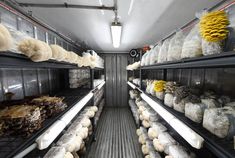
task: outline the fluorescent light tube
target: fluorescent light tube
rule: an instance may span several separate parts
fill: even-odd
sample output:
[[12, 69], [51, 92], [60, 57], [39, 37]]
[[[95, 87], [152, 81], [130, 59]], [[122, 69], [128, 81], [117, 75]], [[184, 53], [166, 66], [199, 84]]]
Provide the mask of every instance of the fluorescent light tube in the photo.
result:
[[75, 105], [66, 113], [59, 119], [64, 122], [67, 126], [71, 121], [77, 114], [87, 103], [93, 96], [93, 93], [89, 92], [91, 93], [88, 94]]
[[184, 138], [188, 143], [194, 147], [194, 148], [199, 149], [203, 147], [203, 143], [204, 139], [190, 128], [182, 122], [176, 118], [175, 118], [170, 121], [170, 125]]
[[174, 115], [173, 115], [167, 111], [167, 110], [162, 107], [156, 102], [147, 96], [146, 94], [142, 93], [141, 94], [142, 99], [144, 99], [153, 109], [154, 110], [168, 123], [170, 123], [171, 120], [175, 118]]
[[130, 5], [128, 12], [128, 14], [129, 16], [131, 12], [133, 7], [134, 1], [135, 0], [131, 0]]
[[131, 88], [136, 89], [136, 86], [130, 82], [128, 81], [127, 83]]
[[60, 120], [57, 121], [51, 126], [41, 135], [36, 139], [37, 146], [39, 150], [42, 150], [47, 148], [56, 138], [63, 130], [66, 126], [64, 122]]
[[105, 81], [104, 81], [99, 85], [96, 87], [100, 90], [103, 86], [105, 83]]
[[111, 26], [112, 41], [113, 43], [114, 48], [118, 48], [120, 45], [121, 39], [122, 25], [119, 23], [115, 23], [117, 24], [113, 23]]
[[37, 143], [34, 143], [19, 153], [15, 156], [12, 158], [21, 158], [25, 157], [25, 156], [36, 148], [37, 148]]
[[160, 105], [145, 94], [143, 93], [141, 93], [141, 98], [147, 102], [153, 109], [154, 110], [172, 127], [188, 142], [191, 146], [197, 149], [198, 149], [202, 148], [204, 140], [202, 137], [190, 128], [181, 121], [176, 118], [175, 116], [170, 113]]

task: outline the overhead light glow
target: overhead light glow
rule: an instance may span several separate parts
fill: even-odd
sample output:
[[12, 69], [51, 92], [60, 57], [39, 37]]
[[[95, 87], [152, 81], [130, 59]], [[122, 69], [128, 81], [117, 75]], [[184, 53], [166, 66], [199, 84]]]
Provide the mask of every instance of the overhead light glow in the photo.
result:
[[[102, 6], [103, 5], [102, 0], [99, 0], [99, 4]], [[101, 12], [104, 16], [104, 10], [101, 10]]]
[[120, 45], [121, 39], [121, 35], [122, 27], [120, 23], [113, 23], [111, 26], [112, 41], [113, 43], [114, 48], [118, 48]]
[[131, 12], [133, 7], [134, 1], [135, 0], [131, 0], [130, 5], [128, 12], [128, 14], [129, 16]]

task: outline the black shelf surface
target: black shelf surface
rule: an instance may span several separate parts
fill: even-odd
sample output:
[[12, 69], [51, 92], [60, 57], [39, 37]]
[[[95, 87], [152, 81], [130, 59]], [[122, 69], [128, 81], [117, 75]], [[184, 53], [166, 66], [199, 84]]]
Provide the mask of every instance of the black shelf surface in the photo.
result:
[[[163, 101], [162, 101], [158, 99], [157, 98], [145, 93], [145, 94], [156, 102], [177, 118], [181, 121], [183, 122], [189, 127], [204, 138], [204, 147], [205, 147], [210, 150], [213, 154], [220, 158], [234, 158], [235, 156], [235, 152], [233, 144], [233, 140], [228, 140], [219, 138], [212, 134], [204, 128], [203, 128], [202, 124], [199, 124], [194, 122], [187, 118], [184, 114], [174, 110], [174, 109], [164, 105]], [[144, 93], [143, 91], [142, 93]]]
[[92, 68], [92, 70], [99, 71], [103, 71], [104, 69], [105, 68], [96, 67], [94, 68]]
[[[44, 68], [63, 69], [90, 69], [90, 67], [79, 67], [75, 64], [73, 64], [65, 62], [61, 62], [53, 60], [50, 59], [50, 60], [42, 62], [34, 62], [31, 60], [26, 56], [22, 54], [19, 54], [11, 52], [7, 51], [9, 52], [0, 52], [0, 67], [3, 68]], [[103, 70], [103, 68], [93, 68], [93, 70]]]
[[226, 52], [218, 54], [211, 55], [199, 57], [192, 58], [188, 59], [184, 59], [176, 61], [161, 63], [153, 65], [147, 66], [142, 66], [141, 68], [142, 70], [161, 69], [176, 69], [199, 68], [211, 68], [230, 67], [235, 67], [235, 52], [231, 51], [232, 52]]
[[72, 64], [64, 62], [59, 62], [54, 60], [50, 60], [42, 62], [34, 62], [29, 59], [29, 58], [22, 54], [20, 54], [9, 52], [0, 52], [0, 67], [11, 68], [54, 68], [61, 69], [61, 68], [65, 69], [78, 68], [76, 64]]
[[141, 69], [139, 68], [137, 69], [131, 70], [127, 70], [128, 72], [139, 71]]
[[39, 136], [49, 127], [64, 114], [70, 109], [86, 95], [91, 91], [88, 89], [70, 89], [63, 91], [59, 92], [56, 94], [50, 96], [55, 96], [64, 97], [64, 102], [69, 106], [64, 111], [50, 118], [46, 119], [43, 123], [42, 128], [35, 132], [29, 137], [28, 138], [24, 138], [20, 136], [1, 136], [0, 139], [0, 158], [10, 158], [14, 156], [25, 149], [32, 144], [33, 144], [38, 137]]

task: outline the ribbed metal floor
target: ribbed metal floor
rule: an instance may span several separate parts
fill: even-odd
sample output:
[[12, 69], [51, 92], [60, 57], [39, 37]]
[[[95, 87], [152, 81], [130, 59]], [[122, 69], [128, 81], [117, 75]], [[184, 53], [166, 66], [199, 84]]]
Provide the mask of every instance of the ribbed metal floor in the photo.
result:
[[136, 134], [136, 127], [131, 113], [129, 109], [127, 108], [105, 108], [100, 118], [97, 129], [96, 134], [96, 142], [93, 142], [93, 143], [89, 152], [86, 156], [88, 158], [142, 158], [142, 155], [139, 143], [138, 142], [138, 138]]

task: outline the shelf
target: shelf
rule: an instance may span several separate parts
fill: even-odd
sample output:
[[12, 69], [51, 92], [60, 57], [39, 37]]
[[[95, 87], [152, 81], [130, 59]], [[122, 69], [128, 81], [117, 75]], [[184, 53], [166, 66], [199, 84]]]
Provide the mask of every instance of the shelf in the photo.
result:
[[140, 69], [139, 67], [138, 69], [130, 70], [126, 70], [130, 72], [136, 71], [139, 71]]
[[18, 54], [10, 52], [0, 52], [0, 67], [3, 68], [46, 68], [67, 69], [78, 68], [76, 64], [71, 64], [64, 62], [60, 62], [52, 60], [47, 61], [43, 62], [34, 62], [29, 59], [29, 58], [22, 54]]
[[180, 113], [169, 107], [164, 105], [164, 103], [155, 97], [151, 96], [152, 95], [145, 94], [160, 106], [166, 110], [175, 117], [181, 121], [190, 128], [197, 133], [204, 139], [204, 143], [203, 146], [209, 149], [212, 153], [218, 157], [223, 158], [234, 158], [235, 156], [235, 151], [233, 148], [233, 140], [229, 141], [224, 139], [219, 138], [215, 136], [208, 131], [201, 126], [203, 125], [194, 122], [187, 118], [184, 114]]
[[137, 88], [132, 82], [128, 81], [127, 83], [132, 89], [136, 89]]
[[104, 69], [105, 68], [96, 67], [94, 68], [92, 68], [92, 70], [99, 71], [103, 71]]
[[140, 88], [140, 87], [129, 81], [127, 83], [132, 89], [136, 89], [140, 91], [141, 93], [142, 91]]
[[35, 132], [29, 137], [28, 138], [9, 136], [1, 136], [0, 139], [0, 151], [1, 153], [0, 158], [10, 158], [21, 152], [26, 149], [33, 144], [34, 144], [36, 139], [44, 132], [54, 123], [58, 120], [72, 108], [87, 95], [90, 91], [89, 89], [70, 89], [58, 93], [54, 96], [64, 97], [64, 102], [69, 106], [64, 111], [50, 118], [45, 120], [43, 123], [42, 128]]
[[105, 84], [107, 82], [105, 80], [100, 83], [100, 84], [93, 88], [92, 92], [94, 92], [101, 89]]
[[[3, 68], [44, 68], [63, 69], [90, 69], [90, 67], [79, 67], [75, 64], [73, 64], [65, 62], [61, 62], [53, 60], [50, 60], [42, 62], [34, 62], [31, 60], [26, 56], [22, 54], [20, 54], [9, 52], [0, 52], [0, 67]], [[94, 68], [91, 70], [103, 70], [103, 68]]]
[[226, 52], [218, 54], [210, 55], [206, 56], [198, 57], [187, 59], [183, 59], [178, 61], [166, 62], [164, 63], [147, 66], [142, 66], [141, 68], [142, 70], [161, 69], [178, 69], [197, 68], [212, 68], [231, 67], [235, 67], [235, 52], [231, 51], [233, 52]]

